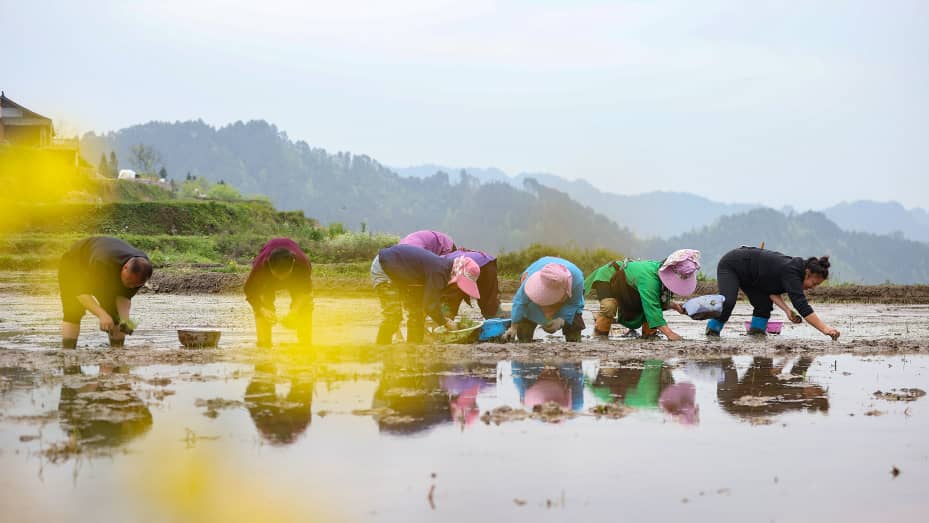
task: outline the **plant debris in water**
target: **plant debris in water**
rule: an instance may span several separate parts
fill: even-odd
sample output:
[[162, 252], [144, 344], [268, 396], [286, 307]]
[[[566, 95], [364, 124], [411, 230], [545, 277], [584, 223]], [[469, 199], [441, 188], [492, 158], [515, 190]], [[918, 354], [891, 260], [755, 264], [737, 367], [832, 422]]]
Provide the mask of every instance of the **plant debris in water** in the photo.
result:
[[873, 396], [877, 399], [888, 401], [903, 401], [907, 402], [914, 401], [926, 395], [926, 392], [921, 389], [915, 388], [903, 388], [899, 389], [892, 389], [886, 393], [879, 390], [874, 392]]

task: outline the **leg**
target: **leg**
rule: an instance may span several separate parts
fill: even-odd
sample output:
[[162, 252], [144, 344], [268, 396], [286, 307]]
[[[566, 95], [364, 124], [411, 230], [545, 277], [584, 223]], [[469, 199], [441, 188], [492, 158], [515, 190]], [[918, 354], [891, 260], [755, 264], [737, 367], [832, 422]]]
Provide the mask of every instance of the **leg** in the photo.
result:
[[707, 335], [718, 335], [729, 318], [735, 306], [738, 297], [739, 287], [739, 282], [738, 275], [733, 265], [735, 262], [724, 257], [720, 262], [717, 269], [717, 275], [718, 291], [725, 299], [721, 314], [718, 318], [710, 320], [707, 325]]
[[62, 321], [62, 348], [67, 349], [75, 349], [77, 345], [77, 341], [80, 331], [80, 323], [74, 323], [66, 321]]
[[768, 293], [759, 291], [752, 289], [745, 289], [745, 292], [750, 302], [753, 306], [753, 314], [751, 320], [749, 334], [761, 334], [763, 335], [767, 333], [767, 324], [773, 309], [773, 303]]
[[255, 318], [257, 341], [256, 343], [258, 347], [269, 348], [272, 346], [272, 324], [268, 321], [256, 314]]
[[61, 328], [62, 348], [67, 349], [73, 349], [77, 347], [77, 342], [80, 332], [80, 325], [81, 319], [85, 313], [85, 309], [78, 301], [76, 297], [67, 292], [62, 292], [61, 298], [63, 313], [63, 319]]
[[480, 275], [477, 282], [481, 297], [478, 303], [483, 316], [486, 319], [494, 318], [498, 316], [500, 307], [499, 288], [498, 274], [497, 270], [496, 259], [481, 267]]
[[581, 341], [581, 334], [585, 327], [584, 321], [580, 312], [577, 312], [571, 324], [565, 324], [562, 331], [567, 342], [577, 342]]
[[619, 301], [613, 296], [608, 282], [595, 282], [593, 286], [600, 304], [600, 309], [594, 316], [595, 323], [594, 334], [603, 336], [608, 335], [612, 324], [619, 310]]
[[528, 320], [522, 320], [522, 321], [515, 323], [518, 342], [525, 343], [532, 342], [534, 334], [537, 324]]
[[424, 339], [425, 327], [425, 316], [423, 308], [423, 286], [406, 286], [402, 292], [401, 297], [404, 307], [407, 311], [407, 341], [410, 343], [422, 343]]
[[375, 289], [381, 304], [383, 319], [378, 331], [376, 343], [381, 344], [391, 344], [394, 333], [398, 328], [402, 320], [402, 303], [398, 289], [391, 283], [381, 283]]
[[297, 311], [297, 334], [299, 342], [304, 345], [308, 345], [312, 344], [312, 328], [314, 305], [312, 297], [309, 297], [300, 307]]

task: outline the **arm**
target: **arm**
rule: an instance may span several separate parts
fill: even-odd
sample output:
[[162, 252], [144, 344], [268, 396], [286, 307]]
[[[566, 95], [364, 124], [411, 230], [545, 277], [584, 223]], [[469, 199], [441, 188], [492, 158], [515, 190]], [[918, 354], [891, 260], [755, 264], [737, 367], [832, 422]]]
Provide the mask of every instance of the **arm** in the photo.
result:
[[101, 331], [111, 332], [115, 327], [113, 318], [104, 310], [93, 296], [89, 294], [82, 294], [77, 296], [77, 299], [81, 304], [86, 309], [96, 316], [99, 320], [99, 327]]
[[784, 312], [791, 322], [796, 323], [801, 323], [802, 319], [798, 314], [787, 306], [781, 295], [777, 294], [773, 294], [769, 296], [769, 297], [774, 304], [780, 309]]
[[131, 301], [129, 298], [121, 296], [117, 296], [115, 300], [118, 315], [121, 321], [126, 321], [130, 319]]
[[836, 329], [825, 324], [818, 316], [815, 312], [814, 312], [805, 317], [806, 321], [811, 325], [824, 334], [831, 337], [834, 340], [838, 339], [840, 332]]

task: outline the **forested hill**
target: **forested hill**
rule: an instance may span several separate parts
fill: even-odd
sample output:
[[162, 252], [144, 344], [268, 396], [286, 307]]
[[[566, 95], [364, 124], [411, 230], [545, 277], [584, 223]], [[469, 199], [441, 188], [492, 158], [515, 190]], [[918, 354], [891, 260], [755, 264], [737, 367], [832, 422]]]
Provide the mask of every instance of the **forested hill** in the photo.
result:
[[401, 234], [426, 227], [448, 231], [460, 245], [496, 251], [520, 249], [534, 242], [583, 247], [607, 246], [626, 252], [640, 251], [640, 245], [632, 233], [560, 192], [526, 179], [522, 189], [506, 184], [481, 184], [470, 176], [461, 177], [453, 185], [444, 173], [421, 179], [400, 177], [368, 156], [341, 152], [333, 154], [302, 141], [291, 141], [286, 134], [265, 121], [237, 122], [217, 129], [200, 121], [174, 122], [153, 122], [102, 135], [87, 133], [82, 139], [82, 153], [92, 161], [115, 150], [121, 168], [129, 168], [130, 147], [142, 143], [158, 152], [169, 177], [179, 181], [189, 173], [216, 182], [222, 180], [246, 194], [265, 194], [282, 210], [300, 210], [322, 222], [340, 222], [357, 231], [363, 222], [368, 230]]
[[677, 248], [687, 247], [701, 249], [703, 256], [703, 270], [708, 276], [715, 277], [716, 265], [720, 257], [731, 249], [743, 245], [758, 246], [763, 240], [766, 248], [794, 256], [804, 257], [830, 255], [833, 263], [831, 278], [841, 282], [879, 283], [890, 282], [905, 284], [929, 282], [929, 244], [907, 240], [896, 236], [844, 231], [823, 214], [815, 212], [789, 215], [770, 209], [757, 209], [746, 213], [723, 217], [711, 226], [666, 240], [651, 241], [645, 251], [649, 257], [660, 258]]

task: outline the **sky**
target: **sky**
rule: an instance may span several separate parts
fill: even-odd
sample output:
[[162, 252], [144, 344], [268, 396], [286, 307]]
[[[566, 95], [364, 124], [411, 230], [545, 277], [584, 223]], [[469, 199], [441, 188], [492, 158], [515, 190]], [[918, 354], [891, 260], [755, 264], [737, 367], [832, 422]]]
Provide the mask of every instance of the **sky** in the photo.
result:
[[548, 172], [572, 179], [583, 178], [605, 191], [630, 194], [659, 190], [685, 191], [728, 202], [755, 202], [804, 210], [857, 199], [892, 200], [929, 209], [929, 3], [923, 0], [702, 1], [495, 0], [287, 1], [272, 0], [46, 1], [0, 0], [6, 51], [0, 59], [0, 86], [11, 99], [54, 119], [64, 133], [103, 132], [153, 120], [202, 120], [217, 126], [240, 120], [264, 119], [313, 146], [368, 155], [387, 165], [495, 166], [509, 172]]

